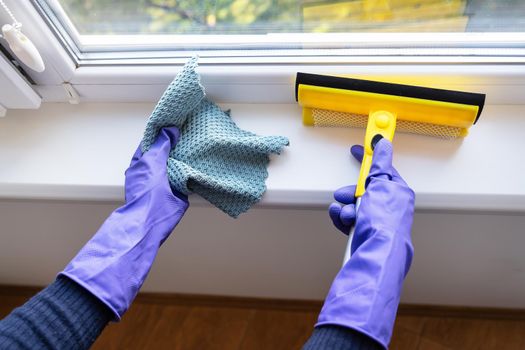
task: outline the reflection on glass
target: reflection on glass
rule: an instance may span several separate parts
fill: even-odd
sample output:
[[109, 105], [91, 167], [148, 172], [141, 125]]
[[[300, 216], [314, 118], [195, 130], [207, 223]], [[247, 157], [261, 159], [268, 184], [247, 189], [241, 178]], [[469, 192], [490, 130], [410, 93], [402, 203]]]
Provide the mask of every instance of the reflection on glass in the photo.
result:
[[517, 32], [525, 31], [525, 0], [354, 0], [350, 1], [302, 0], [158, 0], [59, 0], [64, 9], [81, 34], [166, 34], [170, 33], [187, 34], [249, 34], [323, 32]]

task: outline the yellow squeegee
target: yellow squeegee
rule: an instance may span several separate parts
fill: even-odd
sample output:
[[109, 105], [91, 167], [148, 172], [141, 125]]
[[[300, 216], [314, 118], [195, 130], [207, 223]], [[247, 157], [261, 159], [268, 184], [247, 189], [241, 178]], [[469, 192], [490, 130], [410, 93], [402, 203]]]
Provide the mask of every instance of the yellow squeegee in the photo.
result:
[[[429, 135], [447, 139], [465, 137], [468, 133], [470, 127], [477, 122], [484, 105], [485, 95], [481, 94], [364, 80], [304, 73], [297, 73], [296, 84], [296, 99], [303, 108], [303, 124], [312, 126], [366, 127], [364, 146], [365, 150], [355, 193], [357, 200], [356, 209], [365, 190], [365, 182], [370, 170], [373, 153], [372, 140], [379, 135], [392, 141], [395, 131]], [[353, 232], [351, 231], [344, 262], [350, 258], [350, 244]]]

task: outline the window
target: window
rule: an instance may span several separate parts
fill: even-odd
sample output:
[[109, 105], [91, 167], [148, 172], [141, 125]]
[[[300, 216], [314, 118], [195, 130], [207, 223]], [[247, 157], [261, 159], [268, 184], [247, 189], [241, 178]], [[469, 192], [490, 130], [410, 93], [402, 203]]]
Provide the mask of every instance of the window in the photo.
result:
[[[503, 1], [493, 0], [342, 0], [207, 0], [122, 0], [118, 1], [96, 0], [59, 0], [65, 14], [70, 18], [81, 35], [119, 34], [251, 34], [288, 33], [369, 32], [502, 32], [524, 31], [525, 27], [525, 3], [520, 0]], [[60, 5], [54, 2], [55, 9]]]
[[348, 57], [378, 56], [397, 57], [403, 56], [466, 57], [523, 57], [525, 50], [525, 2], [518, 0], [501, 1], [495, 0], [212, 0], [115, 0], [32, 0], [35, 5], [79, 65], [94, 64], [111, 64], [124, 59], [129, 63], [169, 63], [171, 59], [187, 57], [197, 51], [203, 57], [255, 58], [267, 57], [257, 62], [282, 62], [303, 62], [309, 57], [308, 63], [329, 62], [338, 56], [341, 63]]
[[[48, 68], [42, 73], [27, 72], [34, 82], [33, 86], [44, 101], [77, 101], [77, 92], [81, 101], [139, 102], [156, 101], [187, 58], [197, 53], [201, 56], [199, 70], [210, 97], [219, 102], [248, 103], [294, 103], [294, 79], [297, 71], [348, 76], [449, 89], [486, 92], [489, 103], [522, 103], [525, 97], [525, 3], [521, 0], [215, 0], [32, 0], [28, 1], [4, 0], [23, 24], [23, 31], [36, 44]], [[10, 20], [0, 14], [6, 24]]]

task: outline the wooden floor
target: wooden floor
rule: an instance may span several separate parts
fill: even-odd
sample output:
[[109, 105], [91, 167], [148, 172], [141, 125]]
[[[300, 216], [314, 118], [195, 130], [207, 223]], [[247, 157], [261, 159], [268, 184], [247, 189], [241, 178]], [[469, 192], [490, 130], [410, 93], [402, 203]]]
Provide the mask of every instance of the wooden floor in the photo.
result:
[[[95, 344], [94, 349], [182, 349], [186, 350], [229, 349], [255, 350], [260, 349], [283, 350], [300, 349], [311, 333], [320, 305], [316, 302], [297, 302], [213, 297], [141, 295], [120, 323], [109, 325]], [[410, 350], [415, 349], [432, 350], [455, 349], [495, 349], [500, 350], [525, 349], [525, 312], [521, 311], [414, 306], [402, 306], [398, 316], [390, 349]], [[0, 318], [9, 313], [11, 309], [24, 302], [32, 292], [26, 290], [18, 295], [4, 290], [0, 292]]]

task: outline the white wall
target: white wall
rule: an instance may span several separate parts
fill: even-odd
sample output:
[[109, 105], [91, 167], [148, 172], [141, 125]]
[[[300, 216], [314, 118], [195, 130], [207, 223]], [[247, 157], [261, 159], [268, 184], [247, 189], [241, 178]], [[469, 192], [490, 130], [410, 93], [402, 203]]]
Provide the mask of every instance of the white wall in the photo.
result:
[[[322, 299], [339, 267], [345, 244], [344, 236], [333, 229], [325, 210], [307, 210], [255, 209], [236, 220], [229, 218], [215, 208], [192, 206], [180, 225], [162, 248], [144, 290], [170, 292], [307, 299]], [[403, 302], [459, 305], [513, 307], [525, 308], [525, 232], [525, 217], [520, 215], [489, 215], [417, 212], [415, 220], [413, 234], [415, 257], [404, 291]], [[52, 281], [55, 275], [93, 233], [117, 204], [33, 201], [1, 201], [0, 206], [1, 237], [0, 252], [0, 284], [44, 285]]]

